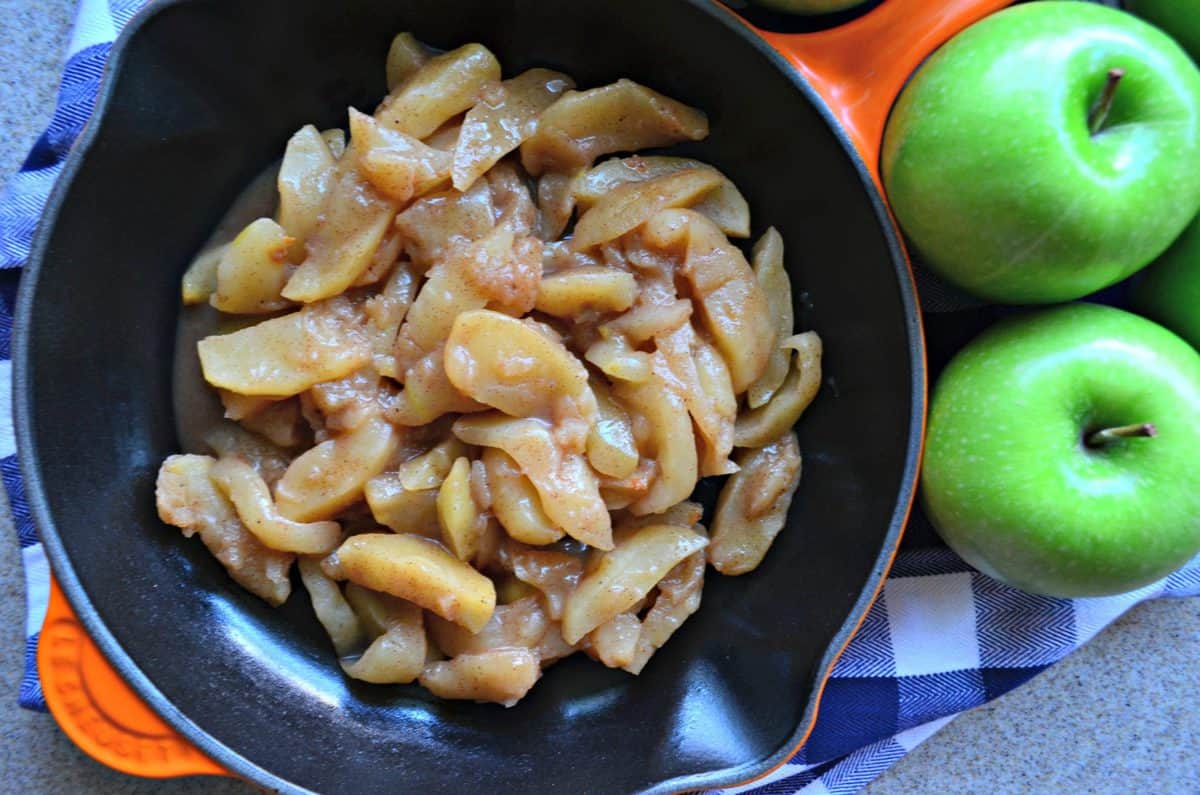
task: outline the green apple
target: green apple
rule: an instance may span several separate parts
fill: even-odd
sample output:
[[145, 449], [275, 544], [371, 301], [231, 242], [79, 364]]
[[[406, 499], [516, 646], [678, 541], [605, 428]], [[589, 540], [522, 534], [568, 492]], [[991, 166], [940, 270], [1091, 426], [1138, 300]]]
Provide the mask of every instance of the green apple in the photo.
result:
[[1129, 11], [1159, 27], [1172, 36], [1190, 53], [1194, 60], [1200, 60], [1200, 0], [1125, 0], [1125, 6]]
[[867, 0], [752, 0], [755, 5], [761, 6], [788, 13], [804, 15], [814, 15], [837, 12], [861, 5]]
[[1197, 218], [1163, 256], [1145, 271], [1142, 281], [1135, 287], [1132, 297], [1133, 308], [1140, 313], [1163, 324], [1200, 349], [1200, 218]]
[[1200, 208], [1200, 72], [1182, 49], [1164, 33], [1124, 12], [1090, 3], [1045, 1], [1014, 6], [977, 22], [934, 54], [902, 92], [887, 126], [882, 155], [883, 179], [897, 219], [928, 266], [967, 291], [998, 303], [1039, 303], [1072, 300], [1123, 279], [1160, 255]]
[[1005, 320], [967, 345], [942, 372], [932, 399], [922, 477], [925, 511], [946, 542], [971, 565], [1003, 582], [1033, 593], [1062, 597], [1100, 596], [1128, 591], [1164, 577], [1200, 551], [1200, 354], [1168, 330], [1136, 315], [1100, 305], [1072, 304]]

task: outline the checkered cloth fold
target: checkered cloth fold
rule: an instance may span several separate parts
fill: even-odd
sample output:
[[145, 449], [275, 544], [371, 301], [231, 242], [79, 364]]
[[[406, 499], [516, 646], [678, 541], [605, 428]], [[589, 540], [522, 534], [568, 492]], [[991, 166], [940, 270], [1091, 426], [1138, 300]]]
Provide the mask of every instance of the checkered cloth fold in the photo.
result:
[[[723, 792], [761, 795], [855, 793], [960, 713], [1008, 692], [1079, 647], [1126, 610], [1147, 598], [1200, 595], [1200, 557], [1166, 579], [1129, 594], [1103, 599], [1064, 600], [1033, 596], [1005, 586], [977, 572], [944, 547], [905, 544], [878, 600], [837, 664], [824, 692], [817, 724], [806, 744], [785, 764], [762, 780]], [[69, 150], [91, 113], [114, 35], [147, 0], [82, 0], [53, 118], [20, 171], [0, 194], [0, 466], [22, 549], [27, 587], [26, 672], [19, 693], [20, 704], [31, 709], [46, 710], [34, 665], [38, 635], [45, 613], [50, 571], [29, 512], [17, 464], [10, 408], [12, 312], [20, 267], [26, 262], [40, 215]], [[926, 279], [920, 283], [928, 305], [954, 303], [954, 295]], [[913, 542], [933, 538], [927, 527], [909, 533]]]

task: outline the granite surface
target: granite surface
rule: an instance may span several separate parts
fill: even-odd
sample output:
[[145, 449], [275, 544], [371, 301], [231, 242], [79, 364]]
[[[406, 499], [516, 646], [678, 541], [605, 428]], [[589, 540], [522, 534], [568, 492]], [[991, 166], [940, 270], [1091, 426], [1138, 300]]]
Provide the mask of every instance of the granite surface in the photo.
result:
[[[1152, 602], [1134, 609], [1082, 650], [1005, 697], [960, 717], [869, 786], [868, 795], [927, 793], [1197, 793], [1200, 784], [1200, 599]], [[234, 781], [204, 778], [157, 782], [126, 777], [93, 762], [63, 736], [49, 716], [18, 709], [15, 698], [23, 664], [24, 605], [19, 554], [6, 503], [0, 493], [0, 791], [38, 793], [97, 793], [103, 795], [165, 793], [249, 793], [253, 789]], [[10, 177], [49, 118], [75, 0], [0, 0], [0, 185]]]

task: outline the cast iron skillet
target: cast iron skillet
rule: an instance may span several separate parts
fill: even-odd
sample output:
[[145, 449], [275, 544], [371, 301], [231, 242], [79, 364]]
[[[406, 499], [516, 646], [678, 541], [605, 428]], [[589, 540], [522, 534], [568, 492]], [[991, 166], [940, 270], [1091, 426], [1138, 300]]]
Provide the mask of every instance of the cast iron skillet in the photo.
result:
[[[913, 492], [924, 406], [924, 362], [915, 298], [901, 247], [870, 175], [812, 89], [729, 12], [703, 0], [388, 0], [175, 0], [143, 14], [118, 42], [97, 113], [59, 183], [22, 286], [15, 360], [18, 434], [28, 496], [59, 580], [75, 610], [113, 665], [167, 721], [228, 770], [281, 791], [666, 791], [704, 788], [745, 780], [782, 761], [812, 727], [820, 685], [868, 607], [895, 550]], [[628, 76], [709, 112], [713, 134], [706, 142], [677, 150], [717, 164], [751, 200], [756, 235], [773, 223], [785, 237], [801, 322], [825, 338], [828, 383], [799, 428], [806, 470], [785, 531], [758, 572], [737, 579], [709, 576], [702, 607], [637, 679], [576, 657], [554, 667], [515, 709], [437, 701], [418, 688], [361, 685], [344, 678], [302, 592], [277, 611], [235, 586], [197, 541], [185, 541], [155, 516], [153, 491], [156, 468], [176, 448], [169, 377], [181, 271], [236, 194], [281, 151], [288, 135], [304, 122], [343, 126], [346, 105], [370, 109], [384, 93], [382, 59], [391, 36], [404, 29], [442, 48], [477, 40], [492, 48], [510, 74], [537, 64], [567, 71], [585, 88]]]

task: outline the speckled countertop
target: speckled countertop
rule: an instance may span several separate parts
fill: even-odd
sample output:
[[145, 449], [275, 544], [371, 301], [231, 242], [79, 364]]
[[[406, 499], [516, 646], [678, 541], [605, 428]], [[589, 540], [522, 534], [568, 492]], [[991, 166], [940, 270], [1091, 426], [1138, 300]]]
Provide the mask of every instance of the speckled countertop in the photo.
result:
[[[957, 719], [869, 786], [868, 795], [927, 793], [1200, 793], [1200, 599], [1152, 602], [1138, 607], [1076, 654], [999, 700]], [[167, 793], [248, 793], [254, 790], [236, 782], [205, 778], [159, 782], [135, 779], [108, 770], [82, 754], [57, 729], [51, 717], [18, 709], [15, 700], [23, 662], [24, 602], [18, 550], [6, 502], [0, 492], [0, 792], [133, 794]], [[49, 118], [76, 0], [0, 0], [0, 185], [10, 177]]]

